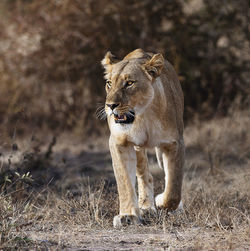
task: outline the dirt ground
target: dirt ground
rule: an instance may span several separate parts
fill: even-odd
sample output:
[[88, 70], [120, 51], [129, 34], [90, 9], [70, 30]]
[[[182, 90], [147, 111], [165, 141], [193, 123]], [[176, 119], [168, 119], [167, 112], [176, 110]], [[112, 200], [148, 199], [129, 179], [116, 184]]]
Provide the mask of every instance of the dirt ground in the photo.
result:
[[[83, 142], [68, 135], [62, 135], [53, 140], [51, 136], [41, 137], [32, 137], [7, 143], [9, 147], [1, 148], [1, 178], [5, 177], [5, 181], [1, 181], [0, 200], [1, 198], [0, 248], [4, 250], [21, 249], [48, 250], [189, 250], [250, 250], [250, 165], [249, 136], [250, 120], [247, 113], [234, 113], [229, 117], [204, 123], [196, 123], [186, 127], [185, 133], [186, 151], [186, 158], [183, 191], [184, 211], [169, 214], [164, 211], [158, 211], [158, 215], [153, 218], [149, 218], [148, 224], [141, 226], [131, 226], [118, 230], [112, 228], [112, 217], [118, 213], [118, 199], [108, 146], [108, 136]], [[161, 193], [164, 185], [164, 174], [157, 166], [154, 150], [150, 150], [148, 154], [149, 158], [149, 166], [154, 177], [155, 187], [155, 194]]]

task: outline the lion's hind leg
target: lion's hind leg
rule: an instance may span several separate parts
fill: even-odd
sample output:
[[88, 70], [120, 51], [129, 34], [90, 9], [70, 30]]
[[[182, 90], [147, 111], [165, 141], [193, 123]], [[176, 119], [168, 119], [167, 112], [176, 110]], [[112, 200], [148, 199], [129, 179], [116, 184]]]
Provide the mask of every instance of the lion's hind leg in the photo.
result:
[[184, 144], [182, 140], [178, 141], [173, 140], [172, 142], [166, 144], [161, 147], [165, 176], [165, 188], [163, 193], [156, 196], [155, 200], [157, 208], [162, 208], [167, 209], [171, 211], [182, 208], [181, 196], [182, 184], [183, 175], [184, 153]]
[[158, 164], [158, 165], [162, 170], [163, 168], [163, 161], [162, 152], [160, 147], [155, 147], [156, 156]]

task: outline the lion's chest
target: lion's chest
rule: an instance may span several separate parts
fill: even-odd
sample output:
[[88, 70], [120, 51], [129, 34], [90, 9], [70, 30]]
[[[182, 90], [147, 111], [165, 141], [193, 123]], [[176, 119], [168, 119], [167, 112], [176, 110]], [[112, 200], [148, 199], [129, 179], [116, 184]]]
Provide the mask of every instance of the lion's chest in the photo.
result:
[[137, 146], [146, 147], [153, 147], [159, 145], [161, 140], [161, 136], [160, 135], [162, 134], [161, 130], [161, 126], [157, 124], [154, 124], [152, 128], [152, 122], [148, 125], [147, 123], [136, 125], [131, 124], [127, 125], [116, 124], [115, 122], [111, 122], [110, 127], [111, 133], [121, 145], [125, 145], [129, 142], [130, 143], [132, 143]]

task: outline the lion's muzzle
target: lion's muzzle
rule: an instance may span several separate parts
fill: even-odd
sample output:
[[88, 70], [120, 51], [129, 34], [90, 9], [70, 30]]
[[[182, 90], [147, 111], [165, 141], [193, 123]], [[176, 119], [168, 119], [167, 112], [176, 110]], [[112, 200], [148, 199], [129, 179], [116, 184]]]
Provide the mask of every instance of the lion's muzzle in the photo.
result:
[[[121, 107], [121, 103], [115, 103], [107, 104], [106, 102], [106, 106], [110, 108], [111, 111], [110, 116], [114, 115], [114, 119], [115, 123], [124, 124], [130, 124], [134, 122], [135, 118], [135, 113], [134, 111], [129, 109], [128, 111], [124, 112], [124, 109], [126, 107]], [[123, 111], [121, 111], [122, 109]]]

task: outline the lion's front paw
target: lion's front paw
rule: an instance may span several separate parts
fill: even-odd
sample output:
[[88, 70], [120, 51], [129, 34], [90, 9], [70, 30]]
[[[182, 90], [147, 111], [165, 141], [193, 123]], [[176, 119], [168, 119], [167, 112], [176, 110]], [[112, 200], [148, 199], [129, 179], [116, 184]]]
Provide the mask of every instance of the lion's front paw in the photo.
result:
[[140, 208], [140, 212], [142, 217], [146, 217], [144, 216], [149, 217], [147, 216], [151, 217], [154, 217], [157, 213], [157, 211], [155, 207], [153, 206], [154, 207], [146, 208]]
[[119, 228], [124, 227], [130, 225], [137, 225], [141, 224], [141, 221], [139, 217], [134, 215], [116, 215], [113, 220], [113, 225], [115, 228]]
[[143, 225], [149, 224], [153, 221], [154, 221], [157, 215], [157, 211], [155, 207], [154, 206], [146, 209], [140, 209], [141, 216], [143, 217], [142, 220]]

